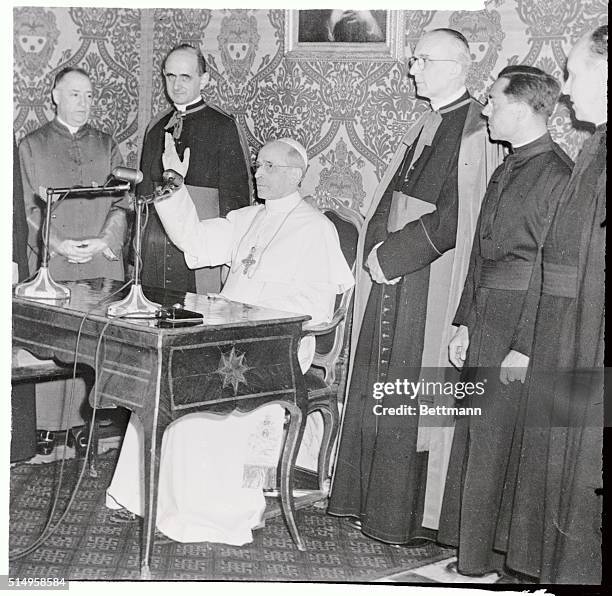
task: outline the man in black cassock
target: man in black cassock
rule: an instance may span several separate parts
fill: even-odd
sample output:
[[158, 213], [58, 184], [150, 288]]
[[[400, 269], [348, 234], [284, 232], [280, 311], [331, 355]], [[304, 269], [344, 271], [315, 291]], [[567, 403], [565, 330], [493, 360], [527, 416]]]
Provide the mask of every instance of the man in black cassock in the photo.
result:
[[451, 564], [451, 569], [470, 576], [504, 571], [504, 554], [495, 548], [495, 540], [502, 541], [501, 504], [506, 472], [523, 385], [531, 351], [536, 312], [541, 288], [540, 247], [553, 213], [570, 176], [573, 164], [569, 158], [552, 140], [547, 130], [547, 122], [554, 109], [560, 90], [559, 82], [536, 67], [510, 65], [502, 70], [489, 92], [487, 105], [484, 110], [491, 138], [509, 143], [512, 151], [492, 176], [482, 206], [464, 291], [454, 321], [458, 329], [449, 346], [449, 356], [452, 363], [462, 370], [462, 381], [482, 384], [485, 392], [458, 400], [460, 406], [481, 408], [476, 414], [457, 417], [438, 535], [438, 542], [458, 547], [458, 562]]
[[[251, 192], [249, 152], [234, 119], [216, 107], [206, 103], [201, 96], [201, 90], [209, 80], [205, 61], [199, 49], [183, 43], [170, 51], [164, 62], [163, 71], [167, 93], [175, 106], [149, 124], [145, 137], [140, 167], [143, 173], [143, 180], [137, 190], [140, 195], [150, 195], [162, 182], [162, 158], [166, 132], [172, 133], [177, 150], [182, 158], [185, 148], [190, 147], [192, 165], [185, 181], [201, 219], [225, 216], [228, 212], [250, 204]], [[168, 238], [156, 213], [152, 211], [143, 238], [143, 257], [142, 284], [177, 290], [202, 293], [219, 292], [221, 285], [221, 267], [199, 269], [195, 272], [187, 268], [183, 255]]]
[[[437, 528], [444, 481], [452, 437], [452, 422], [443, 417], [376, 415], [372, 408], [378, 403], [373, 397], [373, 384], [407, 377], [417, 382], [427, 370], [437, 375], [441, 367], [448, 366], [447, 346], [466, 273], [480, 203], [490, 176], [498, 161], [498, 149], [490, 144], [481, 114], [482, 106], [467, 93], [465, 81], [471, 58], [468, 44], [460, 32], [444, 29], [426, 33], [416, 46], [410, 70], [420, 96], [429, 99], [433, 111], [428, 111], [405, 135], [374, 194], [359, 246], [372, 281], [363, 273], [356, 290], [354, 337], [358, 339], [345, 409], [338, 456], [328, 512], [335, 515], [346, 516], [366, 534], [388, 543], [406, 543], [423, 534], [422, 526], [429, 528], [429, 537]], [[416, 401], [404, 396], [390, 395], [381, 400], [382, 406], [415, 405]], [[360, 317], [367, 297], [367, 305], [360, 328]]]
[[577, 120], [596, 126], [594, 133], [583, 145], [543, 246], [543, 287], [536, 320], [530, 377], [523, 397], [524, 421], [513, 450], [518, 457], [518, 471], [505, 496], [511, 514], [506, 563], [510, 569], [535, 577], [542, 583], [601, 584], [602, 578], [602, 472], [605, 273], [607, 118], [608, 29], [606, 25], [582, 37], [568, 55], [567, 78], [563, 91], [568, 94]]

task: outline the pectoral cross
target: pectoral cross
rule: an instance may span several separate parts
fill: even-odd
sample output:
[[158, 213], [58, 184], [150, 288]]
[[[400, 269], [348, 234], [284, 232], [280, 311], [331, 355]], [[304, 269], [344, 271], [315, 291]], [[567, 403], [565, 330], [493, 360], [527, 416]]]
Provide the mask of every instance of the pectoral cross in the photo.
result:
[[253, 246], [250, 250], [250, 251], [247, 257], [241, 261], [244, 267], [243, 272], [243, 276], [247, 274], [250, 267], [256, 263], [256, 259], [254, 258], [254, 254], [256, 250], [256, 246]]

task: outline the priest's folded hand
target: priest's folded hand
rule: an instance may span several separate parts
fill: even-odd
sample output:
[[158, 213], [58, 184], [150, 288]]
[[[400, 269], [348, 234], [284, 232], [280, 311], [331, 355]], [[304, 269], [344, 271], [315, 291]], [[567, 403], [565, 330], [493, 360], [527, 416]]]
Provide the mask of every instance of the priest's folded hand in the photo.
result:
[[171, 169], [179, 173], [184, 178], [186, 175], [189, 167], [190, 155], [190, 149], [188, 146], [184, 152], [183, 160], [181, 160], [177, 152], [173, 136], [169, 133], [165, 133], [165, 143], [164, 152], [162, 156], [162, 163], [165, 170]]
[[519, 380], [524, 383], [529, 362], [529, 357], [515, 350], [511, 350], [502, 361], [500, 371], [500, 380], [504, 385], [516, 380]]
[[80, 264], [88, 262], [91, 260], [93, 255], [83, 245], [83, 241], [81, 240], [64, 239], [54, 247], [53, 252], [59, 254], [67, 259], [71, 263]]
[[92, 257], [96, 254], [103, 252], [108, 248], [108, 243], [104, 239], [100, 238], [91, 238], [87, 239], [80, 240], [79, 248], [81, 248], [84, 254], [90, 255]]

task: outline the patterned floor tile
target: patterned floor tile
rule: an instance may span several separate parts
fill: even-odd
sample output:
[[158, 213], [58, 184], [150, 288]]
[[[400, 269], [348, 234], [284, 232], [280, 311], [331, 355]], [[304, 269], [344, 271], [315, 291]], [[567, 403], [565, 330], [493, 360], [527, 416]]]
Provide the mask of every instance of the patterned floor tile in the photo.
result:
[[[366, 537], [337, 518], [326, 515], [324, 509], [312, 507], [298, 511], [296, 521], [307, 549], [304, 553], [297, 550], [282, 517], [267, 520], [265, 527], [254, 532], [254, 542], [241, 547], [210, 543], [190, 544], [175, 543], [155, 544], [152, 549], [151, 572], [153, 579], [186, 580], [355, 582], [380, 581], [384, 577], [401, 572], [414, 572], [415, 568], [451, 556], [454, 552], [432, 544], [418, 549], [394, 548]], [[51, 537], [35, 551], [10, 563], [10, 574], [15, 575], [41, 576], [48, 575], [70, 579], [117, 579], [134, 580], [140, 577], [140, 546], [141, 524], [112, 524], [104, 504], [105, 491], [114, 469], [117, 452], [109, 452], [99, 456], [97, 479], [84, 476], [73, 504]], [[56, 462], [42, 465], [18, 465], [11, 468], [11, 502], [9, 540], [11, 553], [22, 550], [33, 543], [43, 529], [55, 492], [61, 464]], [[61, 516], [77, 483], [82, 461], [73, 459], [65, 463], [63, 482], [54, 520]]]

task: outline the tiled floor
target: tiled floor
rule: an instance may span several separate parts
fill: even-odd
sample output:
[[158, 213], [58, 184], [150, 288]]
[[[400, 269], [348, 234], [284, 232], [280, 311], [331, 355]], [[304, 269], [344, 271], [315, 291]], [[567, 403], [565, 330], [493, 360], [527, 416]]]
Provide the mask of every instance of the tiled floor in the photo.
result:
[[[296, 518], [307, 551], [297, 551], [282, 516], [266, 521], [265, 527], [254, 532], [253, 541], [241, 547], [210, 543], [157, 543], [153, 546], [151, 568], [154, 579], [176, 580], [273, 581], [345, 582], [376, 582], [451, 556], [455, 553], [433, 543], [411, 548], [396, 548], [366, 537], [339, 518], [325, 515], [324, 509], [311, 506], [297, 512]], [[104, 493], [113, 471], [118, 451], [114, 451], [99, 455], [96, 478], [85, 474], [69, 511], [57, 525], [57, 530], [37, 549], [29, 551], [45, 524], [62, 468], [56, 462], [38, 465], [21, 464], [11, 469], [10, 549], [13, 555], [10, 567], [12, 574], [28, 576], [53, 571], [55, 575], [73, 579], [140, 579], [141, 524], [113, 524], [104, 503]], [[73, 458], [66, 461], [55, 521], [65, 509], [82, 469], [82, 461]], [[424, 582], [429, 581], [420, 577], [413, 581]]]
[[[456, 572], [447, 571], [447, 565], [457, 559], [453, 556], [404, 571], [399, 571], [372, 581], [374, 583], [409, 583], [432, 584], [440, 583], [447, 584], [491, 584], [496, 582], [500, 579], [499, 575], [492, 573], [480, 578], [464, 576]], [[63, 452], [63, 446], [58, 446], [50, 456], [37, 456], [28, 463], [49, 463], [60, 459]], [[118, 447], [119, 439], [115, 438], [100, 439], [99, 452], [101, 454]], [[74, 449], [68, 448], [66, 455], [68, 459], [74, 459]], [[374, 546], [384, 546], [373, 541]], [[356, 530], [355, 536], [360, 536]]]

